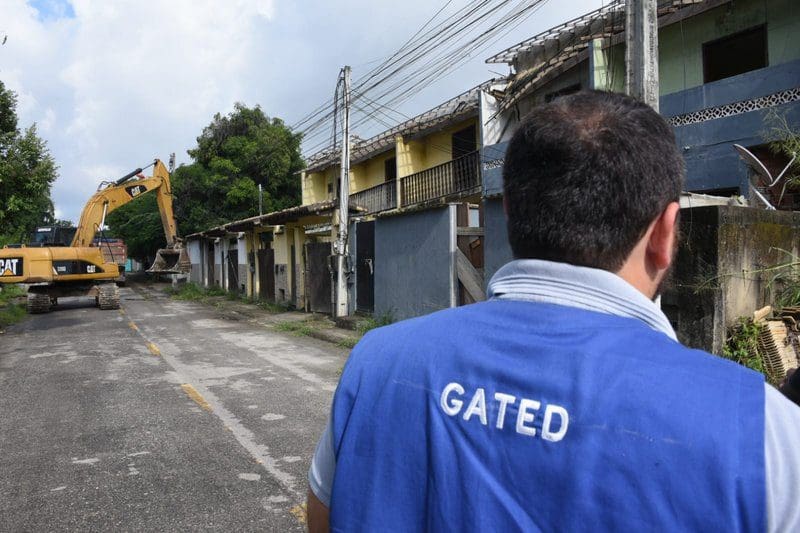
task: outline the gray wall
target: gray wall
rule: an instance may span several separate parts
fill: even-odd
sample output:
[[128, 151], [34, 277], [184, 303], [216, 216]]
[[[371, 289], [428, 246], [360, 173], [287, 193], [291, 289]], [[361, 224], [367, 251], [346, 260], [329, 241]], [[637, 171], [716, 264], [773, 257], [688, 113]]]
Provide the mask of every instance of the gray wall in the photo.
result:
[[202, 283], [203, 276], [202, 267], [201, 241], [197, 239], [192, 239], [187, 241], [186, 245], [191, 264], [191, 269], [189, 279], [192, 282], [198, 284]]
[[503, 208], [503, 201], [501, 197], [484, 199], [484, 279], [486, 285], [496, 271], [506, 263], [513, 259], [511, 249], [508, 240], [505, 214]]
[[377, 317], [388, 312], [397, 320], [423, 315], [452, 306], [454, 291], [455, 205], [442, 208], [377, 218], [375, 228], [375, 313]]
[[486, 146], [481, 149], [481, 166], [483, 189], [484, 195], [489, 196], [500, 195], [503, 191], [502, 173], [504, 162], [505, 153], [508, 145], [508, 141], [504, 141], [490, 146]]

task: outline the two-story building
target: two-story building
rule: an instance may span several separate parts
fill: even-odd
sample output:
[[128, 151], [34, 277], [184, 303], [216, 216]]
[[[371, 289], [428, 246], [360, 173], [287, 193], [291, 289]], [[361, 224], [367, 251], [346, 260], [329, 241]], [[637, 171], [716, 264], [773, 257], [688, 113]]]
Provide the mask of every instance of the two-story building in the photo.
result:
[[[724, 196], [750, 196], [750, 174], [732, 146], [739, 143], [757, 154], [775, 174], [789, 161], [785, 155], [774, 155], [767, 146], [777, 135], [770, 127], [775, 117], [782, 117], [790, 127], [800, 128], [800, 4], [791, 0], [663, 0], [658, 2], [660, 111], [675, 128], [676, 139], [686, 159], [687, 191]], [[488, 63], [506, 63], [514, 71], [505, 94], [485, 97], [486, 112], [497, 118], [484, 128], [483, 178], [486, 201], [487, 271], [490, 275], [511, 256], [504, 239], [505, 231], [501, 198], [502, 159], [506, 144], [518, 122], [533, 106], [582, 89], [623, 91], [625, 78], [625, 9], [623, 1], [614, 1], [599, 9], [528, 39], [487, 59]], [[800, 195], [783, 195], [782, 208], [800, 208]]]
[[[492, 79], [371, 138], [352, 142], [349, 185], [351, 206], [365, 210], [352, 224], [350, 237], [352, 310], [382, 314], [389, 313], [399, 318], [423, 313], [480, 297], [482, 281], [469, 284], [470, 293], [458, 278], [457, 255], [450, 245], [460, 245], [469, 261], [462, 260], [462, 278], [479, 276], [482, 268], [481, 230], [473, 229], [470, 235], [456, 236], [458, 225], [480, 227], [481, 185], [479, 167], [481, 136], [480, 103], [482, 93], [498, 83]], [[339, 190], [340, 166], [338, 150], [325, 150], [311, 156], [302, 177], [303, 204], [334, 200]], [[330, 225], [331, 236], [337, 229]]]

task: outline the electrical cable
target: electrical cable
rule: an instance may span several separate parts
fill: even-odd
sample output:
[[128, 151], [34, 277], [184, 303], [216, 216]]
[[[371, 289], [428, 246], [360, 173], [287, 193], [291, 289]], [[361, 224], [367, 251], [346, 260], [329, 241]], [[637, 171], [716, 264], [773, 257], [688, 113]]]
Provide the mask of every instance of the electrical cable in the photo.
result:
[[[466, 16], [455, 23], [441, 24], [425, 33], [420, 39], [410, 41], [412, 45], [407, 51], [401, 54], [396, 53], [388, 58], [385, 64], [369, 73], [355, 84], [355, 88], [360, 89], [365, 83], [369, 82], [381, 73], [382, 69], [393, 59], [407, 59], [402, 65], [405, 68], [418, 61], [428, 53], [430, 49], [434, 48], [443, 42], [463, 32], [476, 21], [486, 17], [491, 11], [480, 13], [480, 8], [484, 7], [489, 3], [485, 0], [481, 2], [472, 2], [460, 11]], [[324, 122], [324, 118], [303, 129], [307, 137], [311, 130], [319, 126], [319, 123]], [[373, 88], [385, 82], [389, 77], [385, 76], [372, 84], [368, 88]], [[307, 123], [312, 118], [305, 118], [295, 126]], [[391, 72], [396, 74], [401, 72], [396, 68]], [[474, 20], [468, 17], [477, 13]], [[323, 105], [317, 111], [327, 106]], [[504, 4], [510, 0], [505, 0]]]
[[[510, 31], [508, 27], [520, 24], [545, 2], [539, 0], [532, 3], [521, 2], [480, 34], [467, 42], [452, 43], [441, 51], [434, 57], [408, 75], [403, 80], [384, 90], [378, 98], [390, 95], [390, 103], [395, 104], [405, 101], [417, 93], [454, 69], [479, 46], [484, 45], [500, 30]], [[369, 121], [369, 113], [362, 118], [354, 121], [354, 127]], [[386, 76], [371, 85], [366, 89], [375, 88], [391, 77]], [[311, 140], [319, 135], [314, 132], [306, 131], [306, 141]], [[415, 88], [398, 93], [409, 84], [416, 84]], [[355, 90], [362, 95], [365, 91], [359, 85]], [[482, 12], [477, 18], [484, 18], [487, 14]], [[400, 73], [399, 69], [395, 68], [391, 74]], [[511, 0], [506, 0], [501, 5], [507, 5]], [[469, 21], [468, 26], [476, 22]], [[319, 145], [314, 145], [310, 152]], [[442, 64], [446, 64], [445, 68], [441, 68]]]

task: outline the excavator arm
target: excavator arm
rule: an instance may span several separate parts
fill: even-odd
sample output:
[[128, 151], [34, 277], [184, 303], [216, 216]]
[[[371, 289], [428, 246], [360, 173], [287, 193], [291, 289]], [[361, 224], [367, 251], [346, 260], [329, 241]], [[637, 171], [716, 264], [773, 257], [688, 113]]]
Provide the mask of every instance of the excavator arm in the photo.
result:
[[72, 247], [86, 247], [91, 246], [97, 232], [104, 225], [107, 214], [118, 208], [150, 192], [155, 191], [162, 223], [168, 247], [173, 247], [178, 239], [172, 204], [172, 194], [169, 173], [163, 163], [159, 160], [155, 160], [154, 165], [153, 175], [145, 178], [136, 178], [143, 170], [137, 169], [113, 183], [97, 191], [87, 203], [82, 212], [75, 236], [71, 244]]
[[158, 250], [155, 260], [148, 272], [155, 273], [186, 273], [190, 268], [190, 262], [182, 241], [178, 236], [173, 209], [173, 200], [169, 173], [162, 161], [156, 159], [153, 164], [153, 176], [141, 178], [142, 168], [137, 169], [97, 191], [87, 203], [81, 215], [75, 236], [71, 244], [72, 247], [91, 247], [96, 234], [103, 226], [108, 213], [154, 190], [167, 244], [166, 248]]

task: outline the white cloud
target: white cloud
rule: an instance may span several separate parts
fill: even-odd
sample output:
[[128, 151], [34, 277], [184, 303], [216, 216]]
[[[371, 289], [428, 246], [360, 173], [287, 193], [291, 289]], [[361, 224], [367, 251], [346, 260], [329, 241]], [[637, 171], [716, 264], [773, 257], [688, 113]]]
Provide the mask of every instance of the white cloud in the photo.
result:
[[[252, 106], [259, 102], [269, 115], [284, 117], [289, 124], [331, 97], [339, 68], [346, 63], [354, 65], [354, 76], [360, 75], [356, 65], [390, 54], [438, 8], [427, 0], [412, 0], [399, 12], [393, 3], [364, 0], [281, 2], [270, 0], [118, 0], [112, 1], [72, 0], [74, 17], [59, 9], [44, 18], [23, 0], [0, 0], [0, 34], [8, 33], [8, 43], [0, 48], [0, 79], [20, 96], [18, 110], [21, 127], [36, 121], [61, 169], [53, 193], [59, 215], [76, 221], [82, 207], [102, 179], [117, 177], [158, 157], [166, 160], [171, 152], [176, 152], [179, 163], [189, 160], [185, 153], [214, 114], [229, 112], [237, 100]], [[422, 95], [405, 112], [419, 112], [491, 76], [481, 58], [428, 96]], [[496, 45], [496, 50], [598, 5], [600, 0], [579, 0], [570, 9], [553, 7], [555, 17], [523, 29]]]

